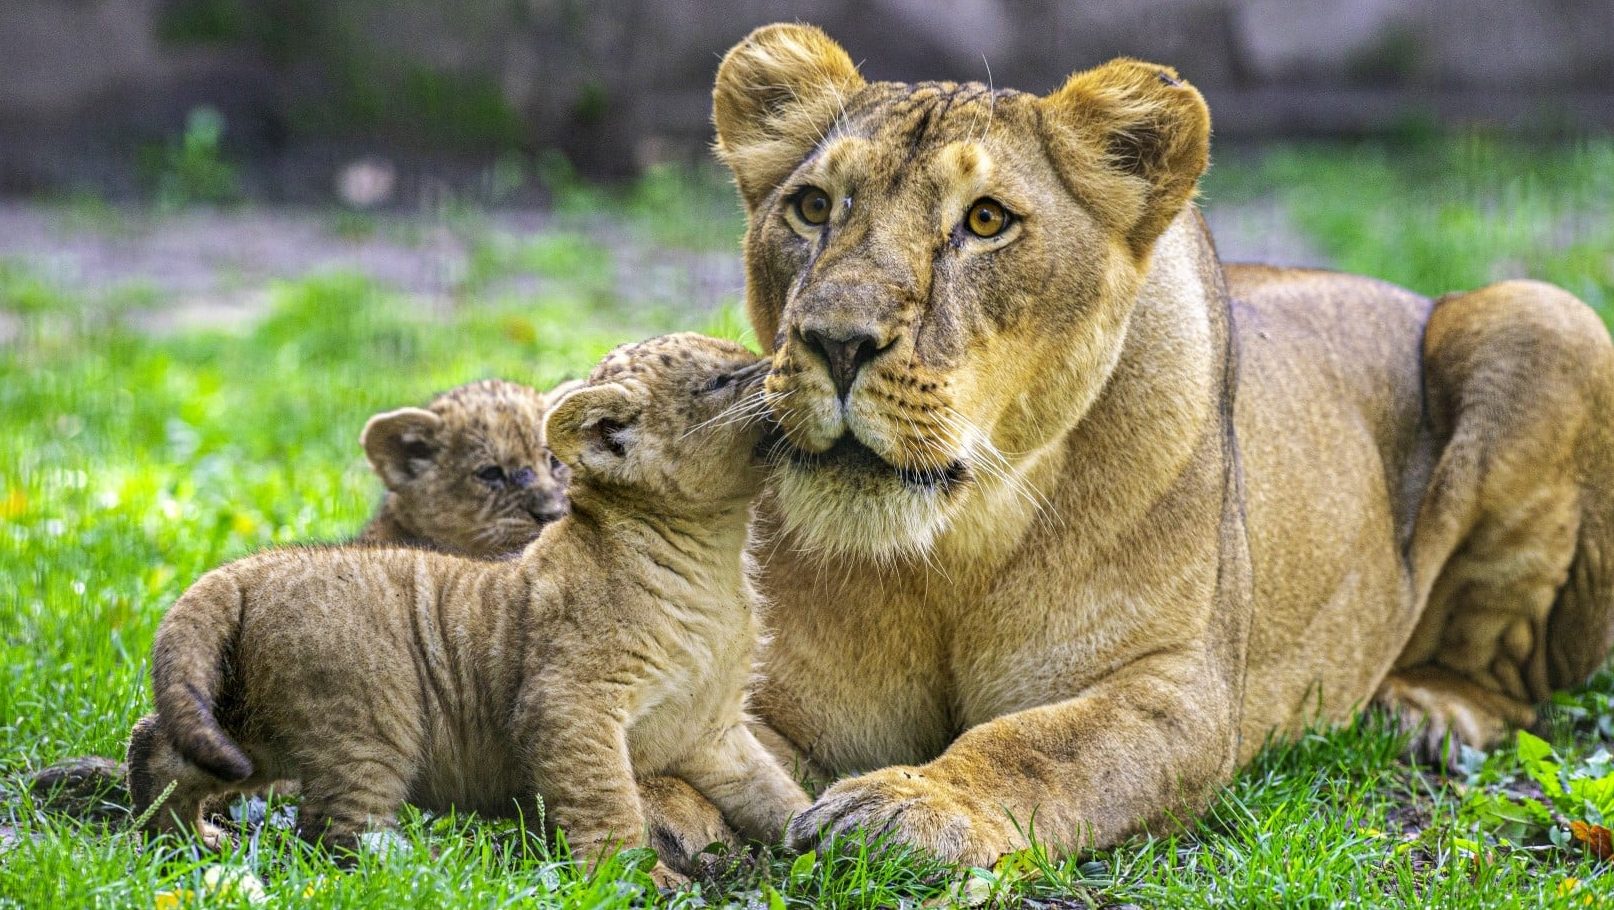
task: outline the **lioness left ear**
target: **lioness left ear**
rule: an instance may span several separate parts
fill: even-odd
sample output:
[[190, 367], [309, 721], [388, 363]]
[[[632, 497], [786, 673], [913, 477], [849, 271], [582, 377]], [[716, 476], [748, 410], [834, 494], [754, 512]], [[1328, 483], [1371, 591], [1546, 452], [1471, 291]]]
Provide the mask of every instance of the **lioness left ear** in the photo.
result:
[[[1194, 195], [1198, 180], [1209, 163], [1210, 114], [1201, 94], [1171, 68], [1128, 58], [1121, 58], [1072, 76], [1060, 89], [1041, 100], [1053, 127], [1048, 138], [1056, 164], [1087, 172], [1077, 184], [1087, 191], [1084, 200], [1099, 210], [1095, 214], [1124, 230], [1136, 256], [1146, 253], [1158, 237]], [[1091, 179], [1090, 169], [1096, 167], [1120, 177], [1122, 183], [1108, 185]]]
[[777, 23], [756, 29], [724, 55], [717, 73], [713, 94], [713, 120], [717, 135], [716, 152], [733, 173], [747, 209], [752, 210], [797, 166], [845, 106], [846, 99], [865, 84], [845, 50], [820, 29], [804, 24]]
[[544, 422], [544, 434], [550, 452], [569, 467], [618, 460], [625, 455], [635, 433], [640, 408], [627, 388], [618, 382], [583, 386], [568, 393], [547, 413]]

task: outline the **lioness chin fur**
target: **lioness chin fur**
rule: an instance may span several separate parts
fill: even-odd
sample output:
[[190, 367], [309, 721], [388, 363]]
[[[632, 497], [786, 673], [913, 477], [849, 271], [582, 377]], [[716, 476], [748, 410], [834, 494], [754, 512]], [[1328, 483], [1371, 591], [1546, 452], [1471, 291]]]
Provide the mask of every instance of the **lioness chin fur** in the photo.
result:
[[972, 83], [866, 83], [840, 46], [810, 25], [757, 29], [723, 58], [713, 95], [718, 147], [749, 213], [745, 252], [749, 319], [775, 359], [767, 390], [782, 431], [773, 480], [758, 509], [760, 585], [775, 605], [756, 695], [764, 742], [834, 783], [791, 827], [798, 847], [831, 833], [866, 827], [951, 859], [985, 865], [1036, 836], [1060, 849], [1100, 846], [1187, 820], [1271, 736], [1350, 717], [1377, 693], [1412, 725], [1486, 745], [1553, 688], [1577, 683], [1605, 657], [1614, 633], [1614, 438], [1614, 354], [1605, 328], [1581, 302], [1548, 285], [1513, 282], [1435, 302], [1370, 279], [1322, 272], [1222, 265], [1190, 198], [1208, 161], [1209, 117], [1200, 93], [1171, 68], [1124, 58], [1078, 74], [1046, 97]]

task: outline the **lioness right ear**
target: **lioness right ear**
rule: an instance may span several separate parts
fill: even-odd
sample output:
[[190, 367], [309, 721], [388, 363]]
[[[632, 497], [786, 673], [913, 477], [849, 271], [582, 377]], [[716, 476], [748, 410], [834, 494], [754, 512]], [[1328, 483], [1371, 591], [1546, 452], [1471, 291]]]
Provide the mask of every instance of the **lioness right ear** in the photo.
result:
[[810, 25], [778, 23], [756, 29], [727, 53], [718, 68], [713, 94], [713, 120], [717, 134], [716, 153], [733, 172], [748, 211], [752, 209], [795, 168], [844, 107], [845, 99], [865, 84], [845, 50], [821, 30]]
[[600, 467], [623, 459], [635, 439], [640, 408], [627, 388], [618, 382], [585, 385], [565, 395], [547, 414], [544, 421], [545, 440], [552, 454], [566, 465]]
[[1075, 185], [1083, 186], [1084, 200], [1096, 209], [1095, 214], [1123, 231], [1136, 256], [1147, 252], [1158, 237], [1194, 195], [1198, 180], [1209, 164], [1210, 117], [1202, 95], [1171, 68], [1128, 58], [1120, 58], [1072, 76], [1060, 89], [1041, 100], [1053, 129], [1047, 137], [1056, 165], [1077, 171]]
[[439, 447], [436, 436], [443, 423], [442, 418], [428, 410], [410, 407], [375, 415], [365, 424], [359, 440], [372, 467], [388, 489], [396, 489], [419, 475], [437, 456]]

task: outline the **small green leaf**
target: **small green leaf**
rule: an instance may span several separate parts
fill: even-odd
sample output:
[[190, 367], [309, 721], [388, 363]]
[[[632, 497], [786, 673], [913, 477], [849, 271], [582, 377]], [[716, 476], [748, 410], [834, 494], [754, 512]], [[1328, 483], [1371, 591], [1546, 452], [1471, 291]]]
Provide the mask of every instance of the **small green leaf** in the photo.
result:
[[809, 851], [800, 855], [792, 862], [788, 874], [788, 879], [793, 885], [807, 880], [811, 875], [815, 867], [817, 857], [815, 851]]

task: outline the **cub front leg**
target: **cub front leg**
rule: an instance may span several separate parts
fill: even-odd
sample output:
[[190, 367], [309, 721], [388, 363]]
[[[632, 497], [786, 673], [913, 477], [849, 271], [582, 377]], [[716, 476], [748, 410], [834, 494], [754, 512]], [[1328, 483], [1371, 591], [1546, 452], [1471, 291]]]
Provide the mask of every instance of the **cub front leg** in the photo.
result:
[[1236, 760], [1238, 704], [1230, 673], [1208, 669], [1209, 661], [1199, 654], [1158, 654], [1131, 664], [1074, 699], [1005, 715], [967, 730], [941, 756], [924, 766], [888, 768], [836, 783], [790, 825], [789, 842], [797, 849], [811, 848], [823, 838], [863, 830], [870, 836], [886, 835], [949, 861], [988, 867], [1002, 855], [1028, 846], [1028, 834], [1049, 847], [1069, 851], [1106, 846], [1147, 827], [1189, 820], [1231, 775]]
[[807, 808], [812, 802], [803, 789], [763, 746], [745, 723], [738, 719], [712, 742], [685, 762], [680, 773], [688, 783], [708, 798], [723, 814], [726, 820], [745, 836], [758, 841], [773, 842], [782, 836], [791, 818]]

